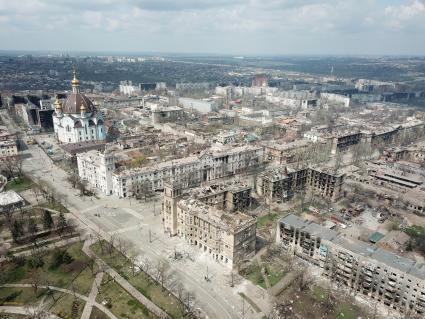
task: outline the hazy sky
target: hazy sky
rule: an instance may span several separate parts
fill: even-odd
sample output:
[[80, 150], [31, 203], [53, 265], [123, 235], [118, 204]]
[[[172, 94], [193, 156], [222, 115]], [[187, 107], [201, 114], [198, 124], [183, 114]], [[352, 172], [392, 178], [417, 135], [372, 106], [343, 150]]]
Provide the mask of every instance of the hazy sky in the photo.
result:
[[15, 49], [97, 51], [144, 51], [198, 53], [255, 54], [425, 54], [425, 0], [217, 0], [0, 0], [0, 50]]

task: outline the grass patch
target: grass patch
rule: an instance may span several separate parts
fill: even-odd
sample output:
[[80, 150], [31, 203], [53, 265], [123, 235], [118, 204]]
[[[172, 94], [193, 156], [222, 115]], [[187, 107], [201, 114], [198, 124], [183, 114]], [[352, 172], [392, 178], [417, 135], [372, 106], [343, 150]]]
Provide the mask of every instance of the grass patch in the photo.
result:
[[102, 281], [100, 292], [97, 296], [96, 301], [101, 304], [104, 300], [108, 301], [107, 307], [109, 308], [111, 312], [119, 318], [127, 318], [131, 319], [142, 318], [158, 318], [150, 312], [145, 306], [135, 299], [109, 276], [105, 275]]
[[263, 277], [261, 273], [261, 268], [257, 261], [255, 260], [254, 260], [247, 266], [241, 270], [239, 271], [240, 275], [249, 280], [256, 285], [257, 285], [265, 289], [266, 289], [266, 284]]
[[42, 209], [44, 208], [48, 208], [61, 212], [65, 213], [69, 213], [69, 210], [59, 202], [55, 202], [57, 201], [53, 202], [47, 202], [40, 205], [38, 207]]
[[277, 219], [280, 216], [276, 213], [271, 213], [258, 218], [257, 221], [257, 228], [262, 228], [266, 226], [270, 223], [274, 223]]
[[413, 225], [411, 226], [406, 228], [405, 231], [408, 235], [412, 237], [416, 237], [425, 236], [425, 229], [423, 226], [417, 225]]
[[320, 302], [326, 300], [328, 296], [328, 293], [323, 287], [319, 286], [315, 286], [313, 289], [313, 296], [316, 300]]
[[343, 303], [345, 304], [338, 305], [336, 312], [337, 314], [336, 318], [339, 319], [354, 319], [358, 318], [358, 317], [354, 308], [352, 305]]
[[51, 302], [51, 306], [49, 307], [49, 311], [57, 315], [61, 318], [80, 318], [84, 309], [85, 305], [85, 301], [77, 297], [76, 298], [71, 294], [64, 293], [58, 292], [54, 292], [54, 297], [57, 301], [54, 303], [52, 299], [48, 299], [49, 302]]
[[16, 288], [2, 287], [0, 290], [0, 306], [22, 306], [28, 304], [33, 304], [40, 300], [46, 293], [46, 289], [38, 289], [36, 293], [32, 288]]
[[162, 288], [160, 284], [154, 281], [150, 276], [143, 272], [139, 272], [133, 276], [127, 258], [117, 251], [114, 248], [110, 256], [105, 249], [102, 253], [101, 244], [98, 242], [91, 247], [96, 254], [104, 260], [107, 264], [113, 268], [132, 285], [137, 289], [145, 296], [166, 312], [173, 318], [181, 318], [183, 315], [181, 311], [180, 302], [175, 296], [165, 289]]
[[[259, 286], [262, 288], [267, 289], [267, 285], [261, 272], [261, 267], [257, 260], [253, 260], [247, 267], [242, 269], [239, 274], [249, 280], [254, 284]], [[275, 263], [275, 262], [266, 261], [262, 263], [265, 268], [265, 274], [270, 285], [272, 287], [282, 280], [286, 273], [284, 271], [282, 265], [280, 261]]]
[[24, 176], [25, 177], [20, 177], [12, 180], [7, 183], [4, 190], [6, 191], [13, 190], [17, 192], [20, 192], [31, 188], [33, 183], [32, 182], [30, 179]]
[[90, 319], [109, 319], [109, 317], [104, 313], [96, 307], [94, 307], [96, 306], [92, 307], [92, 310], [90, 315]]
[[273, 264], [269, 266], [266, 266], [266, 273], [268, 277], [268, 282], [269, 280], [270, 287], [272, 287], [278, 283], [285, 275], [286, 274], [283, 270], [282, 267], [277, 267]]

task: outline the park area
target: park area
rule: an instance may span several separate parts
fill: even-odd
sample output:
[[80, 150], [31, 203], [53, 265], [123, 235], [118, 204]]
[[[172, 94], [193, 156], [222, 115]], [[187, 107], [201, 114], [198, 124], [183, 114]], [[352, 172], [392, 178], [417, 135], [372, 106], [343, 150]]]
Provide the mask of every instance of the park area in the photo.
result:
[[42, 302], [46, 305], [47, 310], [63, 318], [79, 318], [84, 307], [85, 302], [77, 295], [87, 295], [90, 291], [97, 269], [94, 263], [81, 251], [82, 245], [81, 241], [68, 246], [41, 253], [35, 251], [29, 255], [12, 257], [7, 261], [2, 264], [2, 270], [0, 280], [0, 305], [11, 306], [26, 306], [35, 305]]
[[[186, 305], [183, 303], [163, 286], [164, 282], [167, 280], [166, 275], [167, 269], [166, 265], [160, 263], [151, 265], [147, 262], [134, 267], [132, 265], [138, 262], [125, 257], [121, 252], [114, 248], [104, 241], [100, 241], [93, 245], [91, 248], [97, 255], [124, 278], [134, 287], [147, 298], [153, 302], [168, 314], [172, 318], [181, 318], [187, 314]], [[144, 309], [140, 309], [143, 313]]]

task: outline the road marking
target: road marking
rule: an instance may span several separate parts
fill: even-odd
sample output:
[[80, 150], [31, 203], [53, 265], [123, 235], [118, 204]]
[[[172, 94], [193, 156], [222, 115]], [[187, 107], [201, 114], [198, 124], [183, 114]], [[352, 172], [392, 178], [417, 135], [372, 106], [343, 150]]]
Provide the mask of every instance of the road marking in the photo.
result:
[[148, 224], [138, 224], [140, 225], [136, 225], [120, 229], [113, 231], [106, 232], [110, 235], [114, 235], [123, 233], [138, 229], [142, 226], [148, 226]]

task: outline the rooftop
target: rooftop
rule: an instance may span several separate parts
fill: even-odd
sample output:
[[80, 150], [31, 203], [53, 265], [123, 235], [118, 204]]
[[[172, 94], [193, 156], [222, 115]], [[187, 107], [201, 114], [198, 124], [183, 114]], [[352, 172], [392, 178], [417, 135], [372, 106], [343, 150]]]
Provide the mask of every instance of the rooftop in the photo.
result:
[[5, 206], [12, 205], [20, 203], [24, 201], [22, 197], [17, 193], [14, 191], [8, 191], [0, 193], [0, 205], [1, 207]]

